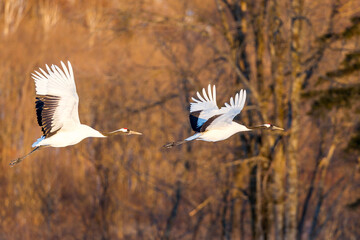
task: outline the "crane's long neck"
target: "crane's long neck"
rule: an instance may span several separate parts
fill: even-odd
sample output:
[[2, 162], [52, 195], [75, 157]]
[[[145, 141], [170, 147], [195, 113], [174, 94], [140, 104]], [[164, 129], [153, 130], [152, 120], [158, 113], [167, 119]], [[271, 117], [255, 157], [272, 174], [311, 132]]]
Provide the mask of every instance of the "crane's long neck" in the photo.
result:
[[265, 124], [253, 126], [246, 127], [246, 126], [239, 124], [235, 122], [234, 121], [233, 128], [238, 132], [253, 131], [253, 130], [262, 129], [267, 129], [271, 126], [269, 124]]
[[266, 129], [268, 128], [262, 125], [258, 125], [256, 126], [250, 126], [248, 127], [249, 131], [260, 129]]
[[241, 132], [250, 131], [253, 129], [248, 128], [245, 126], [241, 124], [239, 124], [235, 122], [233, 122], [233, 126], [231, 127], [237, 132]]
[[98, 131], [86, 125], [82, 125], [82, 129], [81, 130], [83, 134], [83, 135], [87, 135], [84, 137], [97, 137], [102, 138], [111, 136], [116, 135], [142, 135], [142, 133], [130, 130], [130, 129], [125, 128], [121, 128], [111, 132], [106, 132]]
[[259, 126], [250, 127], [248, 128], [252, 130], [259, 129], [264, 129], [273, 130], [277, 130], [284, 131], [284, 129], [280, 127], [275, 126], [271, 124], [265, 123], [266, 124], [257, 125]]
[[100, 132], [96, 130], [89, 126], [82, 124], [82, 128], [81, 130], [84, 135], [84, 137], [93, 137], [102, 138], [107, 137], [107, 136]]
[[255, 126], [247, 127], [243, 125], [239, 124], [235, 122], [233, 122], [233, 128], [238, 132], [251, 131], [259, 129], [277, 130], [284, 131], [284, 129], [273, 125], [268, 123]]
[[107, 137], [120, 134], [124, 134], [129, 135], [131, 131], [125, 128], [121, 128], [111, 132], [101, 132], [101, 134], [105, 136], [106, 137]]
[[142, 133], [130, 130], [130, 129], [125, 128], [121, 128], [114, 131], [110, 132], [101, 132], [101, 134], [107, 137], [107, 136], [118, 135], [118, 134], [125, 135], [142, 135]]

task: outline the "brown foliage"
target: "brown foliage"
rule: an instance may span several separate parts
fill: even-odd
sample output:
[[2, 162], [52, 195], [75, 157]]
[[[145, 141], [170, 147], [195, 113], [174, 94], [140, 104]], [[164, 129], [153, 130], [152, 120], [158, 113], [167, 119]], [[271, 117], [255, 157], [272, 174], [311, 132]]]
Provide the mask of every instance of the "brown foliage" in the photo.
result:
[[[359, 237], [359, 208], [349, 208], [359, 197], [359, 173], [356, 169], [357, 156], [344, 151], [359, 118], [359, 103], [355, 103], [352, 109], [327, 109], [326, 118], [308, 116], [313, 100], [299, 98], [304, 91], [330, 89], [335, 84], [350, 84], [359, 80], [352, 75], [341, 81], [316, 86], [317, 79], [338, 68], [350, 49], [359, 49], [358, 40], [337, 41], [341, 32], [348, 31], [351, 17], [360, 10], [358, 1], [302, 1], [302, 8], [295, 11], [288, 1], [164, 1], [160, 0], [130, 1], [17, 0], [0, 2], [0, 59], [0, 127], [0, 239], [261, 239], [282, 239], [286, 237], [333, 239], [355, 239]], [[28, 152], [32, 143], [42, 134], [36, 120], [34, 107], [35, 93], [31, 72], [47, 64], [58, 64], [69, 59], [73, 66], [80, 103], [79, 110], [81, 122], [101, 130], [110, 130], [125, 127], [143, 132], [143, 136], [116, 137], [105, 139], [87, 139], [75, 146], [59, 149], [42, 149], [14, 168], [7, 167], [11, 160]], [[159, 149], [167, 141], [184, 139], [192, 133], [187, 116], [190, 97], [209, 83], [216, 84], [219, 106], [242, 87], [248, 90], [247, 104], [241, 115], [242, 122], [251, 125], [268, 121], [286, 128], [285, 134], [262, 132], [238, 134], [223, 142], [213, 143], [196, 141], [170, 150]]]

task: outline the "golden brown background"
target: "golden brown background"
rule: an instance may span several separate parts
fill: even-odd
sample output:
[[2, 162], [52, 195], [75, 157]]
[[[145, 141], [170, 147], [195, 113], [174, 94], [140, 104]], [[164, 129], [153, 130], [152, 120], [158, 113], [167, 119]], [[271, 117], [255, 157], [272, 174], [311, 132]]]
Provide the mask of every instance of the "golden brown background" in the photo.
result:
[[[360, 184], [359, 180], [360, 112], [360, 2], [356, 0], [147, 0], [140, 1], [0, 0], [0, 11], [0, 239], [360, 239]], [[34, 113], [35, 89], [30, 73], [46, 64], [59, 64], [61, 60], [72, 62], [80, 101], [79, 110], [81, 122], [100, 130], [112, 130], [124, 127], [143, 132], [143, 136], [121, 136], [105, 139], [87, 139], [75, 146], [64, 148], [48, 148], [35, 153], [13, 169], [8, 166], [10, 161], [30, 151], [30, 146], [41, 134]], [[165, 142], [184, 139], [192, 134], [188, 120], [189, 98], [210, 83], [216, 84], [219, 107], [240, 89], [247, 89], [248, 100], [239, 120], [248, 126], [268, 122], [286, 128], [285, 133], [261, 131], [238, 134], [225, 141], [212, 143], [198, 141], [168, 150], [160, 149]]]

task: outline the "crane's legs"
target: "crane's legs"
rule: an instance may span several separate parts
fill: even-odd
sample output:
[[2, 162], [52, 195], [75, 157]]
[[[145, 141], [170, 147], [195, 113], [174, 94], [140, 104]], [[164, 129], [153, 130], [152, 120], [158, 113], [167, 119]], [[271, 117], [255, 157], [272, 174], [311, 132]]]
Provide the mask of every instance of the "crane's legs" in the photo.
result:
[[189, 142], [184, 140], [182, 141], [174, 142], [170, 142], [164, 145], [163, 147], [166, 148], [172, 148], [172, 147], [180, 145], [186, 142]]
[[201, 133], [198, 133], [194, 134], [195, 135], [189, 137], [182, 141], [174, 142], [170, 142], [164, 145], [163, 147], [166, 148], [172, 148], [172, 147], [180, 145], [186, 142], [189, 142], [194, 140], [200, 137], [201, 135]]
[[42, 146], [39, 146], [35, 148], [30, 152], [24, 156], [16, 159], [10, 162], [9, 165], [12, 167], [17, 164], [19, 163], [25, 158], [40, 148]]

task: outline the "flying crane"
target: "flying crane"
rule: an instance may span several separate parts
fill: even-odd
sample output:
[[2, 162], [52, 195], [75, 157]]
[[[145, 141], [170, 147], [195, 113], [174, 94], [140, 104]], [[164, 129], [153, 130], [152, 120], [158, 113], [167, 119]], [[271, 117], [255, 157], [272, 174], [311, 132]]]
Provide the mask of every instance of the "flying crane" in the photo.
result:
[[191, 126], [196, 133], [182, 141], [168, 143], [162, 147], [169, 148], [191, 141], [198, 140], [213, 142], [222, 141], [239, 132], [251, 131], [257, 129], [283, 130], [285, 129], [267, 123], [253, 127], [247, 127], [232, 120], [238, 115], [244, 107], [246, 98], [246, 91], [241, 89], [239, 93], [236, 93], [235, 98], [231, 97], [230, 99], [230, 103], [225, 103], [225, 106], [219, 109], [216, 102], [216, 89], [215, 84], [212, 88], [210, 84], [208, 86], [208, 94], [204, 87], [202, 90], [203, 97], [198, 91], [197, 94], [198, 99], [192, 98], [193, 102], [190, 103], [190, 113], [189, 117]]
[[31, 75], [35, 82], [36, 92], [36, 100], [35, 104], [38, 123], [44, 135], [32, 144], [33, 150], [24, 156], [14, 160], [9, 164], [12, 166], [21, 162], [26, 157], [37, 150], [44, 147], [64, 147], [76, 144], [86, 138], [91, 137], [105, 138], [106, 137], [119, 134], [131, 135], [132, 134], [141, 135], [143, 134], [126, 128], [121, 128], [111, 132], [101, 132], [94, 129], [89, 126], [80, 123], [78, 111], [79, 98], [77, 94], [72, 66], [68, 60], [68, 67], [61, 61], [62, 69], [55, 65], [50, 66], [46, 65], [47, 72], [40, 68], [41, 73], [37, 71]]

